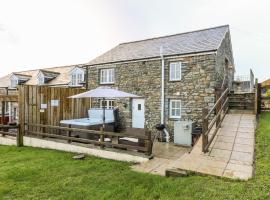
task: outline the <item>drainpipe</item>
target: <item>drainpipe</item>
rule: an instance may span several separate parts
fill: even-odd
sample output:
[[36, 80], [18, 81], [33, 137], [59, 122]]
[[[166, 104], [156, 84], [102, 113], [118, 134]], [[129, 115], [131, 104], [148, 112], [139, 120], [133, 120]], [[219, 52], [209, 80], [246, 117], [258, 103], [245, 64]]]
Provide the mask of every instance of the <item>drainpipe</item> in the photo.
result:
[[[161, 119], [160, 124], [164, 124], [164, 88], [165, 72], [165, 65], [163, 53], [163, 46], [161, 46], [160, 49], [161, 65], [162, 65], [161, 70]], [[163, 130], [166, 136], [164, 137], [166, 138], [166, 142], [169, 142], [170, 137], [168, 132], [165, 127], [165, 129]]]

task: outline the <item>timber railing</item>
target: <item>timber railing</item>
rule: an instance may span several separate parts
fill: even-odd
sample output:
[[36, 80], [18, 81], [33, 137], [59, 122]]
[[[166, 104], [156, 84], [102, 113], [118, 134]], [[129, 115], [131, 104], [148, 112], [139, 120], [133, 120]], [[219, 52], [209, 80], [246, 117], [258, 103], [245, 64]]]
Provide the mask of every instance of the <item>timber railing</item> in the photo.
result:
[[202, 150], [205, 154], [207, 152], [214, 138], [217, 133], [226, 114], [228, 110], [228, 99], [229, 87], [222, 92], [222, 93], [218, 91], [216, 93], [216, 99], [217, 99], [213, 107], [209, 110], [210, 109], [204, 107], [202, 115], [203, 113], [202, 136]]
[[[66, 127], [38, 124], [34, 124], [28, 123], [24, 125], [27, 126], [27, 130], [25, 130], [25, 135], [34, 135], [43, 137], [54, 138], [58, 139], [67, 140], [68, 143], [75, 142], [90, 144], [96, 145], [102, 148], [115, 148], [129, 150], [137, 150], [138, 152], [142, 152], [148, 155], [152, 155], [152, 145], [151, 132], [146, 131], [144, 135], [140, 135], [138, 134], [134, 135], [126, 133], [122, 133], [110, 132], [105, 131], [101, 127], [100, 131], [83, 129]], [[119, 144], [118, 139], [124, 137], [133, 138], [143, 141], [143, 145], [135, 145]], [[73, 138], [72, 133], [82, 133], [89, 134], [93, 136], [98, 136], [94, 139], [89, 139], [74, 137]], [[106, 141], [105, 138], [110, 138], [111, 140], [110, 142]]]
[[[23, 146], [23, 137], [21, 133], [20, 132], [20, 125], [6, 125], [0, 124], [0, 134], [3, 136], [1, 137], [10, 136], [16, 137], [17, 145], [18, 146]], [[13, 131], [10, 131], [11, 130]]]

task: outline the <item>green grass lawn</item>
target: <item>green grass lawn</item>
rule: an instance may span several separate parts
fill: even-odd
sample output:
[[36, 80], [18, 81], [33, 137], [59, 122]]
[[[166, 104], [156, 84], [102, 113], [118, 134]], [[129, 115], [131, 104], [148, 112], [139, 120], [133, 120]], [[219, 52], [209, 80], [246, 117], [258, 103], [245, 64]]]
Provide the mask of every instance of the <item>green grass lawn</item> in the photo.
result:
[[0, 199], [137, 199], [227, 199], [270, 199], [270, 113], [261, 115], [257, 133], [256, 152], [256, 174], [254, 179], [245, 182], [207, 176], [201, 176], [197, 175], [181, 178], [168, 178], [155, 175], [145, 174], [131, 171], [128, 163], [107, 160], [88, 156], [86, 160], [73, 160], [71, 153], [25, 147], [21, 148], [4, 146], [0, 146]]

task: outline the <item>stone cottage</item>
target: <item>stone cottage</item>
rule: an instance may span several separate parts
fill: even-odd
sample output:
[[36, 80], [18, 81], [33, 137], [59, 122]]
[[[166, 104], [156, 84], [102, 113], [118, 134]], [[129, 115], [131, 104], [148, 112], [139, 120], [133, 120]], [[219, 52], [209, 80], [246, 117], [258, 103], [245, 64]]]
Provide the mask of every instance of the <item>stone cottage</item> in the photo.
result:
[[[143, 98], [130, 100], [109, 100], [105, 102], [107, 107], [117, 105], [122, 112], [122, 125], [128, 127], [147, 128], [154, 131], [156, 124], [164, 124], [170, 135], [173, 135], [173, 125], [176, 120], [181, 120], [189, 119], [200, 122], [202, 113], [202, 108], [206, 106], [211, 107], [215, 101], [215, 90], [226, 85], [230, 86], [234, 75], [234, 63], [229, 25], [171, 35], [120, 44], [102, 55], [94, 59], [87, 64], [87, 70], [88, 78], [87, 85], [88, 89], [93, 89], [102, 86], [109, 86], [123, 91], [139, 95]], [[101, 102], [96, 102], [97, 106], [101, 105]]]

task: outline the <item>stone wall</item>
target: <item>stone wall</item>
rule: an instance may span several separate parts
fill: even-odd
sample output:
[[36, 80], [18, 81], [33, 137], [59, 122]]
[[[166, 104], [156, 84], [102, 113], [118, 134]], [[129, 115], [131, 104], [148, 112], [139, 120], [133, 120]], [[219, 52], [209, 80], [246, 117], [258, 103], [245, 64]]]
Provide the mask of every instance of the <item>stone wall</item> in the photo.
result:
[[[161, 74], [161, 60], [155, 60], [153, 61], [145, 61], [125, 63], [118, 64], [114, 66], [115, 68], [115, 83], [108, 86], [112, 87], [123, 91], [135, 94], [141, 96], [145, 99], [145, 127], [152, 130], [154, 126], [160, 122], [160, 106]], [[131, 103], [129, 99], [122, 99], [115, 103], [120, 111], [120, 116], [122, 127], [123, 128], [132, 126], [132, 120], [131, 111], [132, 107]], [[105, 86], [99, 84], [99, 69], [113, 67], [108, 65], [103, 66], [93, 67], [89, 68], [88, 85], [89, 89], [93, 89], [99, 86]], [[93, 106], [98, 106], [97, 102], [93, 101]]]
[[[185, 120], [190, 119], [196, 122], [197, 120], [200, 125], [202, 116], [202, 109], [207, 106], [212, 107], [215, 101], [215, 88], [219, 88], [222, 83], [225, 62], [225, 58], [228, 60], [230, 65], [233, 65], [233, 60], [229, 33], [227, 34], [219, 49], [215, 52], [203, 54], [180, 56], [176, 56], [172, 58], [165, 58], [165, 114], [164, 116], [165, 124], [168, 129], [172, 137], [173, 135], [173, 126], [175, 119], [170, 119], [169, 114], [169, 105], [170, 99], [180, 99], [182, 108], [181, 113], [181, 118]], [[99, 69], [115, 67], [115, 83], [108, 86], [144, 97], [145, 99], [145, 127], [151, 130], [155, 130], [154, 126], [160, 122], [161, 74], [161, 59], [153, 60], [133, 62], [121, 63], [110, 65], [101, 65], [88, 67], [88, 89], [93, 89], [101, 85], [99, 83]], [[119, 106], [121, 123], [123, 128], [132, 126], [132, 117], [131, 113], [132, 107], [131, 103], [129, 99], [122, 99], [115, 103], [118, 108]], [[182, 61], [182, 80], [173, 82], [169, 80], [169, 64], [174, 61]], [[93, 106], [99, 106], [97, 102], [93, 101]]]
[[[221, 44], [219, 49], [217, 50], [216, 61], [216, 79], [217, 81], [216, 86], [217, 88], [221, 87], [224, 75], [224, 71], [226, 64], [225, 60], [229, 61], [228, 62], [228, 66], [234, 66], [233, 54], [232, 50], [232, 46], [230, 36], [230, 32], [226, 33], [225, 37]], [[232, 69], [228, 71], [229, 79], [229, 84], [232, 84], [233, 79], [234, 75], [234, 69]]]
[[[215, 54], [209, 54], [194, 56], [190, 56], [182, 58], [166, 60], [166, 68], [165, 72], [166, 76], [165, 85], [165, 123], [172, 137], [173, 133], [173, 127], [175, 119], [171, 119], [169, 116], [169, 103], [170, 99], [177, 99], [181, 100], [181, 120], [187, 120], [189, 119], [201, 123], [202, 113], [202, 108], [209, 106], [213, 106], [215, 100], [214, 96], [216, 83], [215, 82]], [[180, 60], [182, 63], [182, 76], [181, 81], [175, 81], [173, 82], [169, 81], [169, 62]]]
[[[171, 135], [173, 132], [173, 123], [175, 119], [169, 119], [169, 99], [180, 99], [182, 104], [182, 119], [187, 119], [198, 120], [200, 123], [202, 109], [203, 107], [213, 105], [214, 101], [215, 72], [215, 54], [204, 54], [206, 55], [201, 55], [182, 57], [176, 57], [172, 59], [165, 59], [165, 123]], [[108, 67], [115, 67], [115, 83], [109, 86], [144, 97], [145, 99], [145, 127], [151, 130], [155, 130], [154, 126], [160, 122], [160, 116], [161, 64], [161, 60], [154, 60], [150, 61], [144, 61], [134, 62], [103, 66], [94, 66], [89, 68], [89, 78], [88, 83], [89, 89], [93, 89], [99, 86], [99, 70]], [[116, 104], [120, 110], [120, 116], [122, 124], [122, 128], [132, 126], [131, 103], [128, 99], [118, 100]], [[169, 64], [173, 61], [182, 61], [182, 77], [181, 81], [169, 82]], [[98, 101], [93, 101], [93, 107], [99, 106]], [[124, 105], [128, 105], [125, 108]]]

